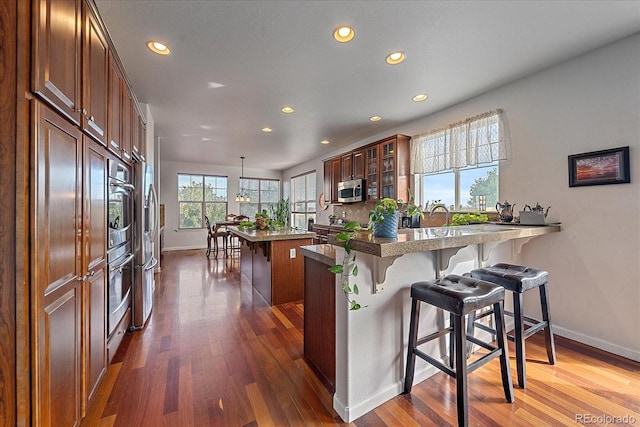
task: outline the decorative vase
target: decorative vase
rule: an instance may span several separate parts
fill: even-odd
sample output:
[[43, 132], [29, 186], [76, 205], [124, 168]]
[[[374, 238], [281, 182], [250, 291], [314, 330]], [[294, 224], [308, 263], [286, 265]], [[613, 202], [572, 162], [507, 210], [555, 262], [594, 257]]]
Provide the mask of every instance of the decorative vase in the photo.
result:
[[391, 215], [385, 214], [383, 222], [379, 223], [374, 223], [373, 228], [373, 233], [374, 237], [394, 238], [397, 237], [398, 231], [398, 222], [399, 216], [398, 212]]

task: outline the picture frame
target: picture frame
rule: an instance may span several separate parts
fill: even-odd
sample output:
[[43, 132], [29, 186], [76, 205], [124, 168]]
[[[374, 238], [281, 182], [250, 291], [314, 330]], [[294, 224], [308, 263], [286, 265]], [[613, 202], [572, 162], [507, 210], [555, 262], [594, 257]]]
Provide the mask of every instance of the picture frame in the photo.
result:
[[569, 180], [569, 187], [630, 183], [629, 146], [577, 154], [568, 156]]

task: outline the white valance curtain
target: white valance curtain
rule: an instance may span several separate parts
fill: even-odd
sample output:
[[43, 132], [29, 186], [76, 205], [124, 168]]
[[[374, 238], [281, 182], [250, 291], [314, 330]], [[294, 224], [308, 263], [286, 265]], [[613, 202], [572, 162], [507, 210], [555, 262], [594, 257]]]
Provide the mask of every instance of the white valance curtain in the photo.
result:
[[417, 174], [433, 173], [482, 163], [487, 163], [506, 159], [506, 146], [505, 129], [503, 123], [503, 110], [497, 110], [487, 112], [450, 125], [446, 128], [426, 132], [412, 137], [411, 142], [411, 174]]

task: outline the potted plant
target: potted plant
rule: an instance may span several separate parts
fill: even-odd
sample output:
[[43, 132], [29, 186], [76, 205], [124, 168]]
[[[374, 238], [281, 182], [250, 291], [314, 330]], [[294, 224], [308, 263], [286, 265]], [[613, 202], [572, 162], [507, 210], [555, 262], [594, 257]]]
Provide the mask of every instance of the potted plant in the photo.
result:
[[413, 203], [413, 198], [410, 194], [410, 200], [406, 203], [400, 200], [396, 200], [389, 198], [383, 198], [376, 201], [374, 208], [369, 214], [369, 229], [373, 229], [373, 233], [374, 237], [383, 237], [392, 238], [397, 236], [399, 212], [405, 211], [409, 217], [418, 214], [424, 219], [424, 214], [420, 208]]
[[280, 230], [280, 229], [288, 227], [290, 214], [289, 210], [290, 206], [289, 199], [280, 199], [276, 205], [269, 206], [269, 216], [271, 220], [271, 226], [275, 229]]

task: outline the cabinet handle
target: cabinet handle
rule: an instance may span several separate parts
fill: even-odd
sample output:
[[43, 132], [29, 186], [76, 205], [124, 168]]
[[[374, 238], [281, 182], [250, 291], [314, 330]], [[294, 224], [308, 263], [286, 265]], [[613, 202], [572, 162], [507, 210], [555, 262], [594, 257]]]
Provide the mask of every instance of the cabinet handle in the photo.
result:
[[90, 278], [94, 276], [96, 271], [92, 270], [85, 275], [79, 278], [80, 281], [84, 282], [88, 282]]
[[76, 111], [82, 114], [85, 115], [87, 114], [87, 110], [83, 108], [81, 108]]
[[94, 116], [91, 116], [87, 119], [90, 121], [94, 122], [95, 121]]

